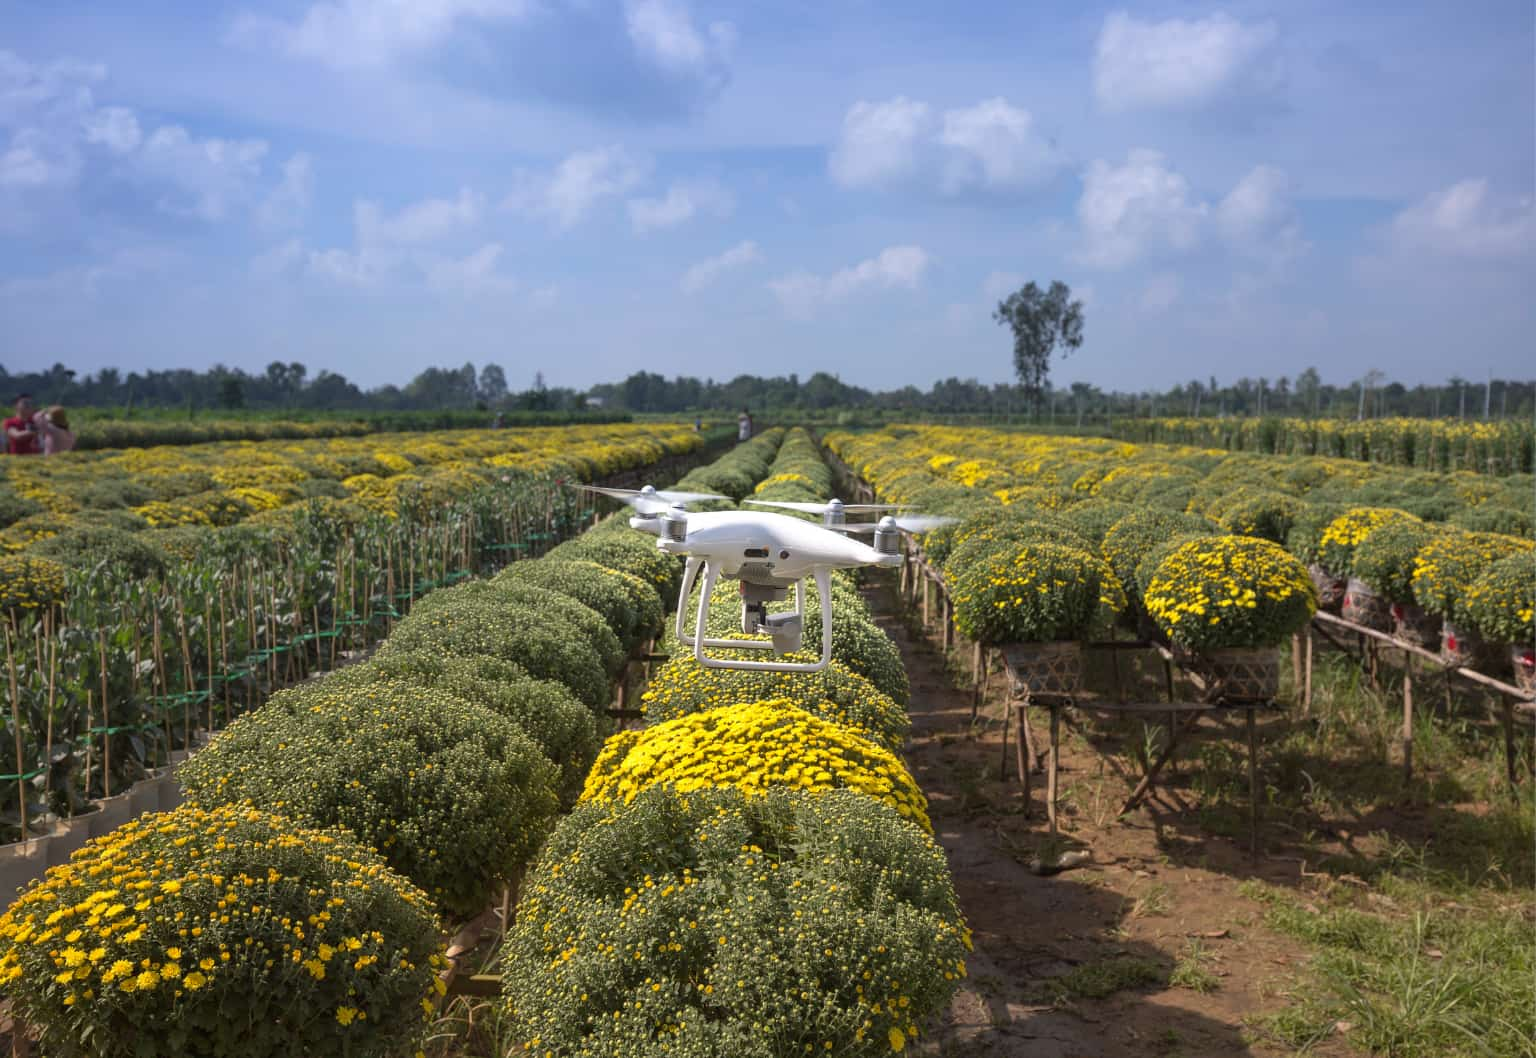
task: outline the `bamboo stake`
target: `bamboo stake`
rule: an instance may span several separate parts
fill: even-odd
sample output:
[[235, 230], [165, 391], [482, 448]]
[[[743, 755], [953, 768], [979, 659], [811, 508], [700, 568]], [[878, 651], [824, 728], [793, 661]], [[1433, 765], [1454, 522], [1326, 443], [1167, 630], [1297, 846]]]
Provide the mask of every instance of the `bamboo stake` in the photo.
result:
[[13, 642], [17, 637], [14, 633], [14, 615], [9, 615], [5, 628], [7, 662], [8, 666], [17, 778], [18, 814], [22, 841], [28, 840], [27, 814], [24, 781], [23, 752], [19, 703], [19, 689]]

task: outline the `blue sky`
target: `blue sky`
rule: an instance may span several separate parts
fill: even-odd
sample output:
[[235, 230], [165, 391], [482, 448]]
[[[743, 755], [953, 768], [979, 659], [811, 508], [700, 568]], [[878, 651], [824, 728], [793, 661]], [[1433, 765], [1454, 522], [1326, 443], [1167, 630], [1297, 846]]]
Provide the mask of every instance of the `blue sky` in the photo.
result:
[[1026, 280], [1065, 279], [1087, 302], [1086, 342], [1055, 377], [1133, 389], [1191, 378], [1294, 375], [1310, 364], [1340, 384], [1375, 366], [1409, 383], [1463, 375], [1536, 376], [1536, 31], [1528, 1], [1176, 4], [673, 0], [286, 0], [270, 3], [11, 0], [0, 4], [0, 364], [143, 368], [301, 360], [368, 385], [404, 381], [425, 366], [501, 362], [512, 382], [583, 386], [641, 369], [715, 377], [827, 370], [877, 388], [955, 376], [1007, 380], [1011, 342], [989, 316], [996, 299]]

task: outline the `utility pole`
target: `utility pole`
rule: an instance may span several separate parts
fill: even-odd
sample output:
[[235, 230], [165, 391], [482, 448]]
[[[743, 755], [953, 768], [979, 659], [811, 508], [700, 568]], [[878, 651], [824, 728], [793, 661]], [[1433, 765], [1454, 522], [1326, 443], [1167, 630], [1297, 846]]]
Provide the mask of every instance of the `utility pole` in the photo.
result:
[[1483, 417], [1485, 421], [1489, 419], [1490, 415], [1491, 401], [1491, 391], [1492, 373], [1491, 368], [1488, 370], [1487, 381], [1485, 384], [1485, 397]]
[[1363, 421], [1365, 409], [1365, 395], [1366, 389], [1364, 376], [1359, 383], [1359, 399], [1357, 415], [1357, 421]]

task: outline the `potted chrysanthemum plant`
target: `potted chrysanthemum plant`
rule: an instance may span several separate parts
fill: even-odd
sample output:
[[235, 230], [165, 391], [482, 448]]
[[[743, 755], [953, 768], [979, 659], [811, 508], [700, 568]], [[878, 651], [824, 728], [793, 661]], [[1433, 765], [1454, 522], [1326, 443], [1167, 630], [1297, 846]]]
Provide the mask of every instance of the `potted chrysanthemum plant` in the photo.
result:
[[1266, 701], [1278, 694], [1280, 643], [1307, 625], [1317, 608], [1317, 592], [1306, 568], [1282, 547], [1264, 539], [1232, 535], [1193, 539], [1170, 552], [1159, 565], [1145, 591], [1146, 608], [1191, 669], [1204, 675], [1209, 699], [1231, 701]]
[[1018, 667], [1031, 692], [1075, 695], [1080, 683], [1080, 642], [1100, 620], [1106, 624], [1126, 605], [1121, 584], [1107, 563], [1084, 548], [1042, 540], [998, 548], [983, 554], [961, 568], [949, 570], [956, 625], [964, 635], [982, 644], [1012, 647]]

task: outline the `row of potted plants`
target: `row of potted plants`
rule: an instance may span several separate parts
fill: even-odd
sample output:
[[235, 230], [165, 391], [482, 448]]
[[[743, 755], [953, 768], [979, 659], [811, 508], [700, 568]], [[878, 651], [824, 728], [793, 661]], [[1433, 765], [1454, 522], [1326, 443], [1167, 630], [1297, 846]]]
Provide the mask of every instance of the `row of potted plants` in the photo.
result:
[[626, 659], [659, 634], [666, 595], [665, 556], [624, 546], [637, 535], [612, 520], [538, 558], [515, 564], [492, 579], [436, 589], [395, 626], [372, 659], [275, 694], [256, 711], [237, 720], [177, 771], [192, 804], [117, 827], [27, 890], [0, 920], [0, 979], [19, 1016], [41, 1030], [48, 1053], [163, 1055], [408, 1054], [436, 1012], [443, 925], [473, 914], [534, 855], [561, 808], [574, 803], [610, 722], [605, 708]]

